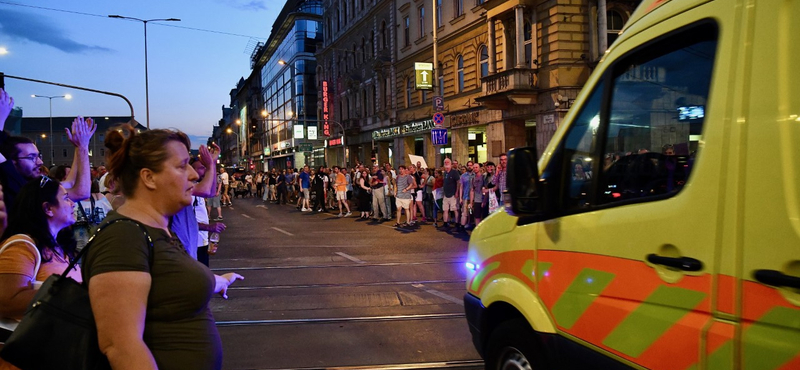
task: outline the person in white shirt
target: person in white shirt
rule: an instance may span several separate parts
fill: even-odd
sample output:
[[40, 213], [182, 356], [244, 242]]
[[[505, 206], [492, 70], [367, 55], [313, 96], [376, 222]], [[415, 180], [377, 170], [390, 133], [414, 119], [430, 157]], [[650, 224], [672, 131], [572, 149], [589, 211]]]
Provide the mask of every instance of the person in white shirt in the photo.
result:
[[221, 199], [222, 205], [231, 205], [231, 201], [229, 191], [229, 187], [230, 179], [224, 167], [220, 167], [220, 181], [222, 184], [222, 188]]

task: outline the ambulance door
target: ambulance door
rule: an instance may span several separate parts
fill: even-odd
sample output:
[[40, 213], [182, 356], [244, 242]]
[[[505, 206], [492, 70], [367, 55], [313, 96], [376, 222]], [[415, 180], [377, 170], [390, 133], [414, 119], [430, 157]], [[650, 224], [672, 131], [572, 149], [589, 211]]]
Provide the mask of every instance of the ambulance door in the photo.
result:
[[[715, 63], [721, 31], [716, 21], [703, 18], [703, 12], [696, 9], [663, 22], [617, 46], [604, 63], [608, 66], [588, 97], [541, 174], [552, 217], [540, 223], [537, 234], [539, 293], [562, 334], [588, 351], [599, 351], [622, 364], [635, 364], [650, 369], [685, 370], [701, 362], [701, 336], [711, 319], [712, 279], [716, 272], [715, 253], [720, 166], [723, 160], [719, 143], [722, 133], [720, 117], [709, 103], [709, 94], [717, 94]], [[570, 361], [579, 361], [586, 356], [572, 356]]]
[[741, 115], [745, 120], [740, 125], [744, 133], [737, 144], [744, 156], [739, 158], [744, 168], [743, 184], [740, 188], [743, 211], [739, 226], [742, 231], [739, 242], [744, 246], [741, 261], [741, 297], [740, 306], [742, 317], [741, 338], [742, 370], [779, 370], [800, 369], [800, 44], [797, 39], [800, 34], [800, 0], [765, 2], [754, 2], [750, 14], [753, 19], [749, 55], [751, 62], [748, 83], [744, 88], [748, 93]]

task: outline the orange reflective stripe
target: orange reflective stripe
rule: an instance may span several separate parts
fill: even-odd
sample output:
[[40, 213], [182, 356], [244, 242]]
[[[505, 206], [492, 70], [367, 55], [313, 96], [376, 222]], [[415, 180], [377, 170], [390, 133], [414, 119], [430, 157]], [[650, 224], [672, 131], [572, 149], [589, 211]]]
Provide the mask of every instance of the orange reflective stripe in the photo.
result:
[[[636, 359], [636, 363], [648, 368], [667, 368], [663, 365], [669, 364], [669, 368], [680, 369], [684, 369], [697, 362], [700, 357], [700, 333], [709, 320], [709, 316], [705, 314], [690, 312], [675, 324]], [[676, 343], [682, 343], [677, 347]]]
[[[527, 261], [534, 259], [534, 253], [530, 250], [519, 250], [498, 254], [480, 263], [480, 268], [469, 280], [468, 288], [469, 292], [479, 296], [484, 287], [487, 282], [492, 280], [492, 277], [498, 274], [508, 274], [514, 276], [527, 285], [533, 290], [535, 290], [533, 280], [528, 277], [522, 276], [522, 271]], [[487, 273], [483, 274], [483, 269], [497, 262], [501, 263], [498, 267]], [[479, 285], [475, 288], [474, 284], [476, 279], [480, 279]]]
[[779, 368], [777, 369], [780, 370], [795, 370], [800, 369], [800, 354], [796, 356], [790, 361], [785, 364]]
[[727, 275], [717, 275], [717, 284], [718, 284], [716, 308], [718, 311], [733, 315], [736, 313], [735, 308], [735, 300], [736, 280], [734, 277]]

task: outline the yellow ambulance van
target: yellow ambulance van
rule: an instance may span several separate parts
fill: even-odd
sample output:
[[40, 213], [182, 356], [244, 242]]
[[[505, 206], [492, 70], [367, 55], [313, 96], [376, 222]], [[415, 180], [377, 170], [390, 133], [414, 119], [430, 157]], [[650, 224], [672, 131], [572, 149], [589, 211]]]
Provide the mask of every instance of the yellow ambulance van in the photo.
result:
[[508, 205], [475, 228], [469, 243], [466, 313], [475, 346], [485, 360], [487, 369], [628, 369], [688, 370], [714, 369], [800, 370], [800, 0], [647, 0], [642, 3], [592, 75], [543, 154], [526, 147], [509, 151], [507, 173]]

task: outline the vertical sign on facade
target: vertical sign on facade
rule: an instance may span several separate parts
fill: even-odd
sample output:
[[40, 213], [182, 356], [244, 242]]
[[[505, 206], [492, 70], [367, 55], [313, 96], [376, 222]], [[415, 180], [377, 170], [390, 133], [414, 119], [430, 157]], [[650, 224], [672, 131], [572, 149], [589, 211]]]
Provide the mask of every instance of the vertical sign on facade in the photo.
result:
[[331, 136], [330, 129], [330, 121], [329, 98], [328, 85], [327, 81], [322, 80], [323, 114], [323, 123], [322, 134], [325, 136]]
[[428, 63], [414, 62], [415, 74], [415, 88], [418, 90], [433, 90], [433, 63]]

